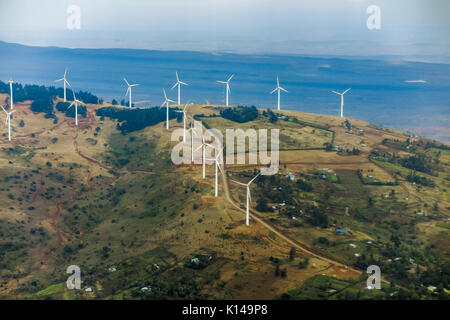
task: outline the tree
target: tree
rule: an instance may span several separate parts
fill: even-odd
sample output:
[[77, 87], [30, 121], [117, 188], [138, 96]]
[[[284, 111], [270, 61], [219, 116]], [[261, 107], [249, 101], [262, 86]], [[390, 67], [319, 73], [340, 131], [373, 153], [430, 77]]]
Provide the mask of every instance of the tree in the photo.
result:
[[220, 114], [222, 117], [235, 122], [243, 123], [255, 120], [258, 116], [259, 114], [257, 108], [254, 106], [250, 107], [242, 106], [237, 106], [239, 107], [231, 108], [232, 107], [225, 108], [220, 111]]
[[269, 211], [268, 203], [266, 198], [265, 197], [261, 197], [257, 199], [256, 211], [257, 210], [261, 212], [265, 212]]
[[331, 151], [333, 146], [332, 145], [331, 143], [327, 142], [326, 141], [323, 145], [326, 151]]
[[272, 123], [276, 123], [278, 121], [278, 117], [276, 115], [272, 110], [268, 109], [267, 108], [267, 112], [269, 119], [269, 121]]
[[307, 267], [309, 263], [309, 259], [308, 257], [306, 258], [302, 261], [300, 262], [298, 266], [300, 268], [298, 269], [303, 269], [307, 268]]
[[291, 247], [289, 255], [289, 258], [291, 261], [294, 260], [296, 252], [296, 248], [295, 247]]

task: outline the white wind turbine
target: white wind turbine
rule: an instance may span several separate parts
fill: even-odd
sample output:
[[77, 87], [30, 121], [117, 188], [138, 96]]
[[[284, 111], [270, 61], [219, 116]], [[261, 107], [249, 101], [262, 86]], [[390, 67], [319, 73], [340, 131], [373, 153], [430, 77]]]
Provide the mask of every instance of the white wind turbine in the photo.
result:
[[[191, 122], [191, 127], [186, 131], [190, 131], [191, 133], [191, 162], [194, 163], [194, 152], [197, 150], [194, 150], [194, 135], [197, 136], [199, 136], [198, 135], [195, 129], [195, 126], [192, 125], [193, 122]], [[192, 120], [194, 120], [193, 117]]]
[[171, 102], [175, 103], [175, 101], [168, 99], [166, 93], [165, 89], [163, 89], [164, 97], [165, 99], [162, 105], [161, 106], [162, 108], [165, 104], [166, 106], [166, 129], [169, 130], [169, 102]]
[[246, 184], [233, 180], [232, 181], [236, 183], [241, 185], [246, 186], [247, 193], [246, 194], [246, 224], [248, 227], [249, 223], [249, 208], [251, 200], [250, 189], [250, 187], [251, 183], [262, 173], [258, 173], [257, 175]]
[[15, 110], [13, 110], [9, 112], [5, 110], [3, 106], [1, 106], [1, 107], [6, 114], [6, 119], [5, 124], [9, 125], [8, 126], [8, 141], [11, 141], [11, 116], [14, 111], [15, 113]]
[[124, 80], [126, 83], [128, 87], [126, 92], [125, 95], [126, 96], [129, 92], [129, 108], [133, 107], [132, 106], [132, 87], [138, 86], [140, 84], [129, 84], [126, 78], [124, 78]]
[[66, 111], [70, 109], [73, 106], [75, 106], [75, 123], [77, 127], [78, 125], [78, 104], [85, 105], [83, 102], [77, 99], [76, 100], [75, 91], [74, 93], [72, 89], [72, 91], [74, 98], [73, 102], [70, 105], [66, 110]]
[[175, 112], [182, 113], [183, 113], [183, 142], [186, 142], [186, 122], [187, 112], [187, 108], [188, 104], [185, 104], [184, 109], [182, 110], [175, 110]]
[[226, 86], [226, 106], [230, 105], [229, 104], [229, 97], [230, 89], [230, 85], [229, 85], [231, 80], [234, 76], [234, 74], [232, 74], [228, 79], [227, 81], [221, 81], [217, 80], [218, 83], [225, 84]]
[[279, 79], [277, 75], [277, 86], [274, 90], [269, 93], [272, 94], [277, 91], [278, 91], [278, 110], [280, 110], [280, 91], [283, 91], [287, 93], [288, 91], [285, 89], [281, 87], [280, 88]]
[[334, 93], [341, 96], [341, 106], [340, 117], [343, 118], [343, 114], [344, 102], [344, 97], [345, 93], [346, 93], [352, 88], [348, 88], [348, 89], [341, 93], [335, 91], [331, 91]]
[[216, 154], [214, 158], [215, 159], [207, 159], [210, 160], [214, 160], [215, 162], [215, 197], [218, 197], [218, 170], [219, 170], [223, 173], [222, 169], [220, 166], [221, 156], [223, 151], [223, 147], [218, 151], [214, 146], [210, 145], [207, 146], [210, 146], [216, 150]]
[[171, 89], [171, 90], [178, 86], [178, 105], [182, 104], [181, 103], [181, 85], [185, 85], [188, 86], [188, 84], [184, 82], [180, 81], [177, 71], [176, 74], [177, 81], [173, 86]]
[[10, 87], [10, 100], [11, 110], [15, 109], [14, 108], [13, 101], [13, 81], [11, 77], [9, 81], [8, 80]]
[[201, 148], [202, 148], [202, 167], [203, 165], [202, 172], [202, 178], [205, 179], [206, 177], [206, 158], [205, 160], [206, 152], [206, 147], [208, 147], [209, 146], [215, 148], [209, 144], [208, 145], [205, 141], [204, 135], [202, 135], [202, 142], [200, 146], [196, 149], [193, 151], [195, 152]]
[[63, 78], [62, 78], [54, 81], [56, 82], [63, 81], [64, 93], [64, 102], [66, 102], [66, 83], [70, 88], [70, 85], [66, 78], [67, 70], [67, 69], [66, 67]]

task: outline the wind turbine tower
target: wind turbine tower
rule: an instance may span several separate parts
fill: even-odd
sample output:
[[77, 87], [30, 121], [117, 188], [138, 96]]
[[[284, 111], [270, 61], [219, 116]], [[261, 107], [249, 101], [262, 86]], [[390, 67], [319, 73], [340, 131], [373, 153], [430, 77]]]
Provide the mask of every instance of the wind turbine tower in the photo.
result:
[[249, 208], [251, 200], [250, 187], [251, 183], [262, 173], [258, 173], [257, 175], [246, 184], [233, 180], [232, 181], [236, 183], [241, 185], [246, 186], [246, 191], [247, 189], [246, 196], [246, 224], [248, 227], [249, 223]]
[[214, 160], [215, 162], [215, 197], [218, 197], [218, 170], [223, 173], [221, 166], [220, 168], [221, 156], [223, 151], [223, 147], [218, 151], [214, 146], [210, 145], [208, 145], [216, 150], [216, 154], [214, 158], [215, 159], [207, 159], [210, 160]]
[[127, 92], [126, 90], [125, 97], [129, 92], [129, 108], [133, 107], [132, 106], [132, 87], [138, 86], [140, 84], [129, 84], [126, 78], [124, 78], [124, 80], [126, 83], [128, 87]]
[[277, 86], [274, 90], [269, 93], [272, 94], [277, 91], [278, 93], [278, 105], [277, 110], [280, 110], [280, 92], [283, 91], [287, 93], [288, 91], [285, 89], [281, 87], [280, 88], [279, 79], [277, 75]]
[[64, 102], [68, 101], [66, 99], [66, 84], [70, 86], [70, 85], [66, 78], [67, 70], [67, 69], [66, 67], [63, 78], [62, 78], [54, 81], [56, 82], [63, 81], [64, 93]]
[[1, 107], [6, 114], [6, 119], [5, 124], [8, 125], [8, 141], [11, 141], [11, 116], [14, 111], [15, 113], [15, 110], [13, 110], [9, 112], [5, 110], [3, 106], [1, 106]]
[[175, 103], [175, 101], [168, 99], [166, 93], [165, 89], [163, 89], [164, 97], [165, 99], [162, 105], [161, 106], [162, 108], [165, 104], [166, 106], [166, 129], [169, 130], [169, 102], [171, 102]]
[[341, 106], [340, 117], [343, 118], [344, 102], [344, 97], [345, 93], [346, 93], [352, 88], [348, 88], [348, 89], [341, 93], [340, 93], [336, 91], [331, 91], [334, 93], [341, 96]]
[[174, 112], [183, 113], [183, 142], [186, 142], [186, 122], [187, 112], [187, 108], [188, 104], [185, 104], [183, 111], [177, 110]]
[[85, 105], [83, 102], [77, 99], [76, 98], [75, 94], [72, 89], [74, 100], [66, 110], [66, 111], [70, 109], [73, 106], [75, 106], [75, 123], [77, 127], [78, 125], [78, 104]]
[[173, 86], [171, 89], [173, 89], [178, 86], [178, 105], [182, 104], [181, 103], [181, 85], [185, 85], [188, 86], [188, 84], [184, 82], [181, 81], [179, 77], [177, 71], [176, 73], [176, 77], [177, 81]]
[[10, 87], [10, 100], [11, 110], [15, 109], [14, 108], [13, 101], [13, 81], [11, 77], [9, 81], [8, 80]]
[[230, 86], [230, 82], [231, 80], [234, 76], [234, 74], [230, 76], [227, 81], [221, 81], [217, 80], [218, 83], [225, 84], [226, 86], [226, 105], [228, 108], [229, 104], [229, 100]]

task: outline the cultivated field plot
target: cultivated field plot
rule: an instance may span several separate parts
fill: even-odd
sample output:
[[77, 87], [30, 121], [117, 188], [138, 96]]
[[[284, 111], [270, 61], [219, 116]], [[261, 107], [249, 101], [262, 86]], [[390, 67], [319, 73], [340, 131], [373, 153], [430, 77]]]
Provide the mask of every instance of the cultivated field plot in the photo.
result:
[[[245, 131], [249, 129], [253, 129], [257, 131], [262, 128], [269, 130], [272, 129], [280, 129], [280, 150], [289, 150], [322, 149], [325, 143], [332, 143], [332, 132], [325, 130], [302, 125], [291, 122], [280, 120], [275, 123], [271, 123], [267, 120], [261, 119], [244, 123], [240, 123], [232, 121], [219, 117], [214, 117], [212, 118], [202, 118], [202, 120], [208, 127], [218, 129], [225, 133], [225, 129], [241, 129]], [[267, 141], [270, 147], [270, 137]], [[246, 150], [248, 151], [248, 146], [246, 146]]]

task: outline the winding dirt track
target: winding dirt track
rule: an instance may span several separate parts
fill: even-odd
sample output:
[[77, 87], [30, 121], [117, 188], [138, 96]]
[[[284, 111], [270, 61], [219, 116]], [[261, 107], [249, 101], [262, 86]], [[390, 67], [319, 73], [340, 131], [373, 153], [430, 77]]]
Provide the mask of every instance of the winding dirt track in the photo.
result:
[[[329, 263], [332, 265], [340, 266], [345, 264], [342, 262], [340, 262], [330, 257], [328, 257], [322, 254], [300, 242], [286, 235], [281, 231], [277, 228], [269, 223], [263, 218], [252, 210], [250, 210], [250, 217], [254, 220], [262, 225], [267, 229], [272, 232], [285, 241], [297, 249], [303, 252], [316, 258]], [[237, 204], [233, 200], [229, 189], [225, 165], [223, 165], [223, 170], [219, 172], [221, 172], [223, 183], [223, 187], [226, 200], [237, 209], [245, 214], [246, 214], [245, 210], [243, 209]], [[359, 275], [363, 272], [355, 268], [347, 266], [347, 270]]]
[[[250, 218], [259, 223], [285, 241], [297, 249], [298, 249], [304, 253], [315, 257], [332, 265], [340, 266], [345, 264], [334, 259], [326, 256], [311, 248], [288, 236], [283, 233], [279, 229], [267, 222], [267, 221], [252, 210], [250, 210]], [[245, 214], [246, 214], [245, 210], [235, 203], [231, 197], [226, 176], [226, 170], [224, 167], [222, 174], [223, 184], [224, 188], [224, 192], [226, 200], [236, 208]], [[358, 275], [362, 273], [361, 271], [352, 267], [347, 267], [347, 270], [351, 271]]]

